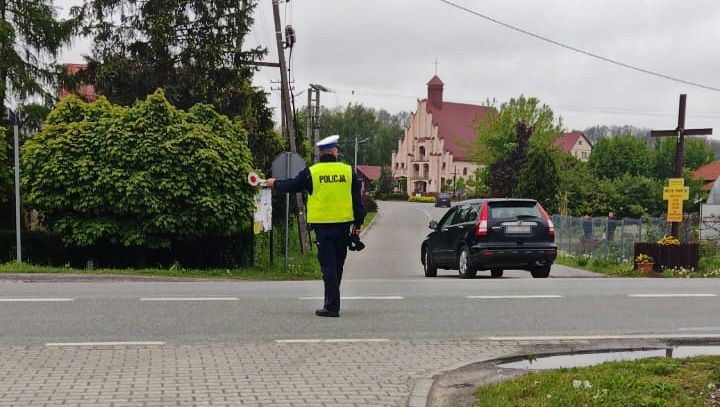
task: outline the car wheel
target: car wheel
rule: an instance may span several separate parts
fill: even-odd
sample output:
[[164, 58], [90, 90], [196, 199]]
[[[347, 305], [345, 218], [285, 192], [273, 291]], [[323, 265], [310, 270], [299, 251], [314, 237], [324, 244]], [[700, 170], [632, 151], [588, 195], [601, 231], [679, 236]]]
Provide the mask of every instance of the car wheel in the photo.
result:
[[491, 270], [491, 276], [494, 278], [499, 278], [503, 276], [504, 269], [494, 268], [492, 269]]
[[458, 254], [458, 269], [460, 277], [466, 279], [473, 278], [476, 276], [477, 270], [473, 268], [470, 262], [469, 251], [466, 246], [462, 246]]
[[437, 277], [437, 268], [434, 264], [430, 252], [429, 247], [425, 246], [423, 249], [423, 261], [424, 271], [425, 277]]
[[551, 267], [550, 265], [546, 266], [538, 267], [531, 269], [531, 274], [533, 278], [546, 278], [549, 276]]

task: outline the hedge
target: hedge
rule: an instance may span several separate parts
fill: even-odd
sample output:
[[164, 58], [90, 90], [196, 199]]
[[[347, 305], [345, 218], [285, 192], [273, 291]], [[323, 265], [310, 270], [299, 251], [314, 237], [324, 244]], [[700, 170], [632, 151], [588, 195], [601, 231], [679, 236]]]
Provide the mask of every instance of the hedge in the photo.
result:
[[408, 200], [410, 202], [431, 203], [435, 203], [436, 201], [436, 197], [432, 196], [410, 196]]
[[[22, 254], [24, 262], [41, 265], [58, 266], [70, 265], [77, 268], [85, 268], [90, 260], [94, 267], [119, 268], [169, 267], [179, 262], [183, 267], [200, 269], [211, 268], [229, 268], [252, 265], [254, 238], [249, 232], [246, 236], [226, 237], [209, 237], [190, 239], [170, 238], [171, 244], [169, 248], [159, 249], [151, 249], [133, 246], [129, 247], [103, 242], [89, 247], [65, 246], [59, 236], [46, 232], [22, 231]], [[0, 263], [16, 260], [15, 231], [0, 231]]]

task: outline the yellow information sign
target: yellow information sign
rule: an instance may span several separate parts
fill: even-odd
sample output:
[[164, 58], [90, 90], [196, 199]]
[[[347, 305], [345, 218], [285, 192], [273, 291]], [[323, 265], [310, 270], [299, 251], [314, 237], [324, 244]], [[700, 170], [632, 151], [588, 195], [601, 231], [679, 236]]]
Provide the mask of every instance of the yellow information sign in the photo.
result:
[[669, 187], [672, 188], [680, 188], [684, 187], [684, 179], [682, 178], [670, 178], [669, 181]]
[[668, 201], [667, 222], [682, 222], [683, 205], [683, 201], [689, 199], [689, 188], [684, 186], [684, 178], [674, 178], [669, 180], [669, 186], [663, 188], [663, 199]]

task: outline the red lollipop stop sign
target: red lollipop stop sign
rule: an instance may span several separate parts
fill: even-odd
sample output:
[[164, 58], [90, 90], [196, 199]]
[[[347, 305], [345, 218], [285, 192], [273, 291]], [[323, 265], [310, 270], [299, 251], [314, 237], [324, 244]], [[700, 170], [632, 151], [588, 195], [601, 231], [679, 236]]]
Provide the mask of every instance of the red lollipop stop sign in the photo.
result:
[[253, 186], [257, 186], [263, 183], [265, 180], [260, 178], [256, 173], [252, 172], [251, 171], [248, 175], [248, 183]]

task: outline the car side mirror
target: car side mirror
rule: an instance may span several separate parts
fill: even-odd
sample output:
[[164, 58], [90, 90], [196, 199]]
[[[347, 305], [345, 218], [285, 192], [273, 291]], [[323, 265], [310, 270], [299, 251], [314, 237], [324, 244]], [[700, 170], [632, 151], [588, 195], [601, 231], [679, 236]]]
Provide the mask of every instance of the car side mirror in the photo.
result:
[[438, 222], [434, 220], [432, 220], [431, 222], [430, 220], [429, 227], [430, 229], [437, 230], [438, 228]]

